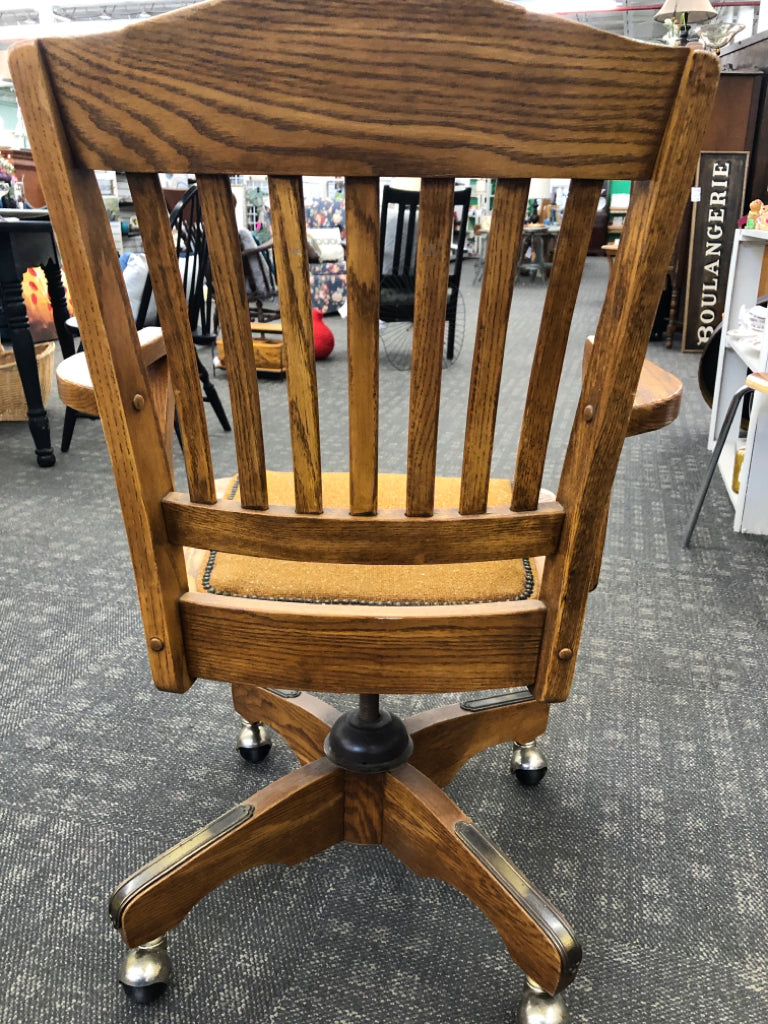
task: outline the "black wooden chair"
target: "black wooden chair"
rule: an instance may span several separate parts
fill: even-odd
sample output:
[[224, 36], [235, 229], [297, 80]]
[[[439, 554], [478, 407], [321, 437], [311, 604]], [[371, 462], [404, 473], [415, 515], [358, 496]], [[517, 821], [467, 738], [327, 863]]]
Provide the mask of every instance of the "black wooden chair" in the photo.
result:
[[240, 229], [239, 233], [247, 297], [252, 321], [267, 322], [279, 319], [280, 311], [276, 273], [274, 261], [274, 244], [272, 240], [260, 245], [256, 241], [251, 233], [246, 229]]
[[[380, 262], [381, 272], [380, 301], [381, 339], [387, 359], [398, 369], [407, 369], [410, 365], [415, 294], [419, 191], [383, 186], [380, 225]], [[444, 362], [450, 366], [460, 353], [464, 328], [463, 301], [459, 291], [471, 191], [468, 187], [454, 191], [454, 232], [445, 319]]]
[[[194, 344], [213, 346], [215, 340], [215, 310], [207, 244], [202, 226], [197, 186], [193, 184], [170, 212], [170, 221], [174, 234], [177, 257], [188, 306], [188, 312]], [[231, 431], [229, 420], [217, 391], [204, 364], [196, 353], [197, 369], [205, 400], [210, 404], [225, 431]], [[154, 306], [152, 283], [148, 273], [135, 316], [137, 330], [157, 325], [157, 314]], [[98, 418], [91, 412], [85, 412], [66, 404], [60, 451], [68, 452], [76, 423], [79, 418]], [[57, 370], [57, 382], [60, 396], [65, 403], [71, 375], [65, 359]], [[67, 320], [67, 328], [79, 339], [77, 319]], [[78, 365], [74, 371], [75, 379], [82, 379], [82, 370]]]
[[[192, 185], [171, 211], [170, 218], [184, 291], [187, 297], [188, 311], [194, 346], [214, 347], [217, 333], [214, 294], [207, 240], [204, 231], [197, 185]], [[205, 366], [196, 354], [198, 373], [203, 390], [204, 398], [211, 405], [224, 431], [231, 431], [231, 426], [216, 389]], [[151, 282], [148, 278], [137, 321], [138, 329], [148, 325], [144, 321], [152, 289]]]

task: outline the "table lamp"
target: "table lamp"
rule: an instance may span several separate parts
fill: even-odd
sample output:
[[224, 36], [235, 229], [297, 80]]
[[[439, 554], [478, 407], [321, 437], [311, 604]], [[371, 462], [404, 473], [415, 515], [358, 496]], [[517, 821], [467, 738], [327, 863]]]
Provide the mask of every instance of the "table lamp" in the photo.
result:
[[679, 26], [679, 45], [686, 45], [688, 41], [688, 33], [690, 24], [707, 22], [716, 17], [717, 13], [709, 0], [665, 0], [664, 4], [654, 16], [654, 20], [662, 24], [669, 19]]

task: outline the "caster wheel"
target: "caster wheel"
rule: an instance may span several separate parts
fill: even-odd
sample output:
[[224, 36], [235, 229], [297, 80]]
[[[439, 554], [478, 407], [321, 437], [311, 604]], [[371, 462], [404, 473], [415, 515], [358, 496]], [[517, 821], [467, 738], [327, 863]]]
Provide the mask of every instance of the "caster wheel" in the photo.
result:
[[540, 783], [547, 771], [547, 764], [546, 759], [536, 745], [536, 741], [523, 744], [514, 743], [514, 751], [511, 766], [511, 771], [522, 785], [529, 787], [534, 787]]
[[245, 760], [252, 764], [257, 764], [264, 760], [270, 752], [272, 744], [265, 726], [261, 722], [245, 723], [238, 736], [237, 743], [238, 752]]
[[138, 1004], [148, 1004], [159, 998], [166, 991], [170, 974], [170, 961], [167, 949], [166, 938], [163, 936], [158, 939], [129, 951], [123, 959], [119, 973], [119, 980], [125, 993], [130, 1000]]
[[571, 1017], [561, 995], [551, 996], [527, 977], [526, 986], [518, 1009], [517, 1024], [569, 1024]]

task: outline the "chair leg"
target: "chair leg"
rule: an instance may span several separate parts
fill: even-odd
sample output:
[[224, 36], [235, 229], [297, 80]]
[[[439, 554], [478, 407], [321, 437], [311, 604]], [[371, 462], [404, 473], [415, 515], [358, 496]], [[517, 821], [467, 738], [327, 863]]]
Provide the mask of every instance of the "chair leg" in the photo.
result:
[[410, 765], [404, 765], [385, 775], [382, 843], [415, 873], [441, 879], [459, 890], [479, 907], [498, 931], [512, 958], [535, 983], [552, 996], [561, 991], [575, 978], [581, 958], [581, 949], [569, 925], [546, 899], [436, 785]]
[[[323, 756], [323, 745], [328, 732], [340, 713], [337, 709], [309, 694], [296, 691], [281, 691], [237, 684], [232, 686], [233, 703], [237, 713], [254, 726], [265, 724], [276, 730], [286, 741], [302, 764], [307, 764]], [[242, 749], [241, 754], [249, 760], [254, 760]]]
[[129, 947], [146, 946], [177, 925], [200, 899], [230, 878], [248, 868], [267, 863], [297, 864], [342, 840], [344, 833], [344, 773], [322, 759], [281, 778], [149, 863], [123, 882], [114, 893], [110, 905], [111, 918]]
[[224, 431], [227, 432], [231, 430], [231, 426], [217, 392], [215, 386], [211, 380], [207, 370], [196, 353], [197, 364], [199, 376], [204, 392], [205, 398], [211, 405], [217, 416]]
[[454, 308], [451, 316], [448, 320], [448, 334], [446, 346], [446, 358], [449, 363], [454, 359], [454, 349], [456, 326], [456, 309]]
[[61, 442], [61, 451], [65, 453], [69, 450], [76, 422], [79, 417], [77, 412], [68, 406], [65, 409], [64, 423]]
[[505, 742], [524, 744], [532, 742], [546, 730], [550, 705], [537, 702], [526, 689], [501, 694], [488, 698], [469, 698], [458, 704], [437, 708], [412, 716], [405, 721], [414, 743], [414, 751], [409, 762], [441, 788], [447, 785], [462, 766], [476, 754], [494, 745]]

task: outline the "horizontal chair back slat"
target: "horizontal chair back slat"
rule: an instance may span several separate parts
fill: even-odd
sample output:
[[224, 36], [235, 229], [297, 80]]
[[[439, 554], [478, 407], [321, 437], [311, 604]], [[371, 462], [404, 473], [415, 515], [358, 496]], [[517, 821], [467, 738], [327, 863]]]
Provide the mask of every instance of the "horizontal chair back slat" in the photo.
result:
[[534, 512], [516, 515], [503, 508], [488, 509], [487, 514], [471, 517], [444, 510], [429, 518], [407, 517], [402, 512], [382, 511], [375, 517], [350, 517], [346, 510], [327, 510], [317, 517], [298, 513], [291, 508], [273, 506], [266, 512], [244, 512], [238, 502], [222, 499], [213, 507], [192, 504], [183, 494], [171, 494], [164, 499], [163, 510], [169, 535], [176, 543], [195, 548], [205, 548], [245, 555], [303, 561], [374, 564], [431, 564], [477, 561], [490, 561], [551, 554], [557, 549], [564, 513], [556, 501], [546, 501]]
[[[180, 603], [191, 670], [202, 677], [236, 683], [252, 683], [257, 678], [262, 686], [284, 686], [287, 679], [300, 689], [353, 693], [373, 692], [404, 693], [445, 691], [447, 679], [455, 691], [529, 685], [534, 679], [545, 609], [539, 601], [499, 602], [489, 606], [401, 608], [391, 617], [381, 608], [376, 616], [326, 605], [291, 607], [276, 603], [209, 595], [187, 594]], [[218, 650], [211, 645], [211, 636], [227, 636], [228, 644]], [[371, 658], [371, 650], [388, 650], [389, 657]]]

